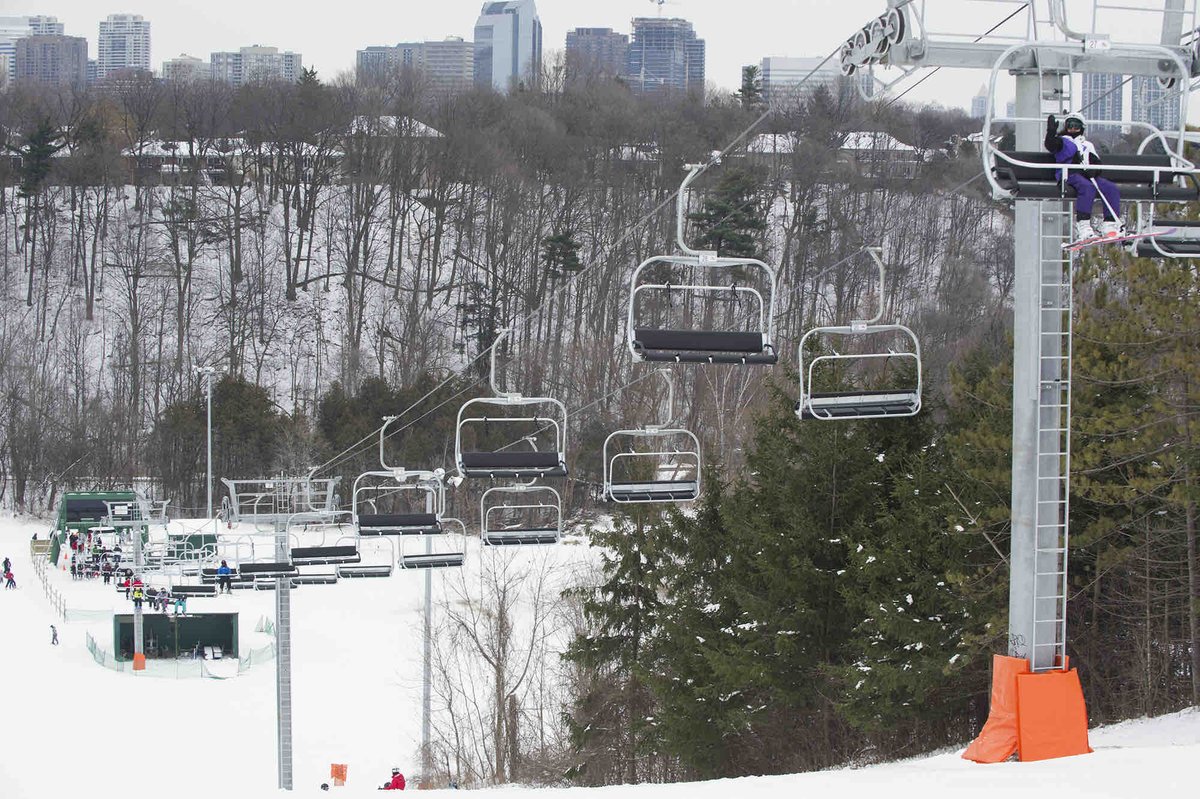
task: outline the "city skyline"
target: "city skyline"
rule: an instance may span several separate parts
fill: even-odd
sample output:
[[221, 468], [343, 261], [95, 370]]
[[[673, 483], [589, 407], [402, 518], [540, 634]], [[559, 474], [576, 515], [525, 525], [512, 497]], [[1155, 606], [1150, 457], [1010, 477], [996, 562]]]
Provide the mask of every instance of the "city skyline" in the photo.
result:
[[[151, 64], [157, 71], [164, 62], [184, 54], [203, 58], [210, 52], [231, 51], [252, 44], [269, 45], [303, 54], [305, 66], [315, 67], [324, 81], [343, 73], [353, 75], [357, 52], [371, 46], [391, 46], [406, 42], [439, 41], [455, 35], [471, 42], [484, 0], [446, 0], [418, 10], [405, 3], [383, 8], [362, 0], [342, 0], [338, 19], [372, 20], [368, 28], [355, 24], [314, 24], [309, 14], [296, 14], [294, 7], [275, 0], [249, 5], [220, 0], [182, 7], [140, 0], [109, 4], [85, 0], [17, 0], [18, 6], [4, 13], [14, 15], [54, 15], [67, 26], [66, 34], [88, 38], [90, 52], [96, 53], [98, 22], [111, 13], [142, 14], [153, 26]], [[537, 9], [544, 28], [544, 50], [547, 58], [564, 50], [567, 31], [577, 28], [606, 27], [631, 35], [633, 18], [661, 16], [688, 20], [706, 43], [706, 79], [720, 89], [732, 91], [740, 86], [741, 68], [768, 56], [821, 57], [835, 48], [858, 27], [881, 12], [886, 0], [746, 0], [732, 18], [726, 0], [678, 0], [661, 8], [649, 0], [609, 0], [603, 4], [583, 4], [573, 0], [538, 0]], [[949, 96], [944, 90], [929, 97]]]
[[[315, 68], [323, 81], [345, 74], [352, 80], [357, 52], [369, 47], [410, 42], [441, 41], [453, 36], [473, 40], [473, 27], [484, 3], [480, 0], [441, 0], [436, 5], [397, 4], [379, 7], [364, 0], [342, 0], [336, 19], [322, 19], [315, 25], [312, 16], [276, 0], [246, 6], [229, 0], [206, 0], [205, 4], [169, 5], [143, 0], [98, 4], [91, 0], [16, 0], [6, 16], [52, 16], [65, 25], [65, 34], [88, 39], [89, 53], [98, 54], [98, 22], [112, 13], [142, 14], [153, 26], [150, 66], [159, 71], [163, 63], [185, 54], [205, 59], [211, 52], [234, 51], [249, 45], [262, 45], [302, 54], [305, 66]], [[574, 0], [538, 0], [537, 7], [544, 29], [545, 59], [553, 59], [565, 50], [566, 33], [576, 28], [610, 28], [620, 33], [632, 34], [632, 18], [661, 16], [687, 19], [706, 42], [706, 78], [710, 86], [730, 93], [739, 87], [742, 68], [768, 57], [824, 58], [865, 22], [881, 13], [886, 0], [743, 0], [733, 15], [726, 0], [675, 0], [659, 10], [653, 0], [611, 0], [603, 4], [582, 4]], [[967, 110], [985, 71], [946, 69], [921, 73], [921, 82], [904, 95], [913, 104], [935, 103]], [[981, 27], [978, 4], [951, 4], [939, 8], [938, 29], [969, 32]], [[1003, 109], [1015, 94], [1011, 77], [1001, 74], [994, 108]], [[1023, 33], [1023, 24], [1013, 20], [996, 33]], [[1191, 103], [1189, 120], [1200, 121], [1200, 103]], [[1136, 40], [1157, 38], [1157, 30], [1146, 30]]]

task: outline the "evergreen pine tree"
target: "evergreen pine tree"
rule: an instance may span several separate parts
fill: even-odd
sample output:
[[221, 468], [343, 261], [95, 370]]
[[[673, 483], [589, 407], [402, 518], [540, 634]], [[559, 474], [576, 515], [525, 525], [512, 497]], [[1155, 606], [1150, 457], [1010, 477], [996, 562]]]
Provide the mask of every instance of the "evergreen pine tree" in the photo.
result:
[[590, 543], [601, 551], [601, 582], [597, 585], [569, 591], [581, 601], [586, 631], [576, 636], [564, 656], [578, 671], [576, 697], [567, 721], [579, 761], [569, 776], [586, 785], [602, 785], [617, 782], [636, 782], [656, 777], [650, 764], [658, 757], [657, 704], [647, 685], [654, 640], [660, 625], [661, 602], [659, 592], [663, 554], [660, 545], [663, 528], [654, 511], [640, 508], [615, 514], [613, 529], [593, 528]]
[[880, 449], [873, 475], [880, 488], [868, 523], [857, 527], [850, 542], [848, 567], [839, 587], [852, 618], [859, 619], [851, 640], [852, 661], [840, 668], [843, 681], [842, 708], [851, 724], [885, 736], [885, 740], [907, 741], [921, 728], [926, 747], [963, 740], [975, 732], [970, 706], [961, 698], [986, 687], [982, 669], [964, 670], [979, 653], [970, 644], [986, 620], [968, 586], [974, 548], [985, 544], [976, 536], [960, 535], [951, 519], [960, 516], [951, 486], [954, 482], [946, 449], [938, 443], [928, 412], [901, 424], [890, 421], [874, 424]]
[[747, 65], [742, 68], [742, 79], [741, 86], [736, 96], [744, 108], [751, 109], [757, 109], [764, 105], [762, 87], [762, 79], [761, 70], [758, 65]]
[[[1200, 500], [1200, 361], [1196, 354], [1200, 349], [1200, 276], [1174, 262], [1123, 258], [1082, 258], [1076, 284], [1082, 300], [1075, 330], [1075, 390], [1073, 394], [1073, 492], [1080, 500], [1072, 504], [1072, 586], [1083, 599], [1072, 614], [1073, 641], [1094, 665], [1085, 687], [1103, 690], [1114, 715], [1162, 712], [1186, 701], [1200, 705], [1200, 559], [1197, 552], [1197, 504]], [[1182, 649], [1152, 645], [1165, 634], [1188, 642]], [[1163, 674], [1155, 687], [1131, 676], [1145, 673]], [[1102, 623], [1110, 617], [1140, 620], [1117, 628]], [[1134, 648], [1126, 643], [1131, 636], [1144, 643]], [[1184, 596], [1185, 602], [1172, 604], [1172, 596]]]
[[757, 258], [760, 250], [759, 239], [767, 225], [761, 199], [757, 195], [760, 185], [756, 177], [744, 169], [732, 168], [726, 171], [703, 202], [703, 210], [688, 216], [697, 225], [697, 247], [717, 251], [723, 256]]
[[664, 528], [663, 603], [660, 613], [661, 632], [656, 638], [651, 684], [661, 706], [658, 725], [665, 749], [678, 757], [693, 777], [711, 778], [729, 774], [738, 767], [728, 742], [746, 723], [740, 694], [741, 676], [722, 670], [737, 636], [733, 626], [739, 614], [726, 591], [739, 576], [731, 573], [733, 537], [722, 516], [725, 489], [713, 467], [705, 471], [702, 481], [704, 488], [694, 516], [672, 511]]

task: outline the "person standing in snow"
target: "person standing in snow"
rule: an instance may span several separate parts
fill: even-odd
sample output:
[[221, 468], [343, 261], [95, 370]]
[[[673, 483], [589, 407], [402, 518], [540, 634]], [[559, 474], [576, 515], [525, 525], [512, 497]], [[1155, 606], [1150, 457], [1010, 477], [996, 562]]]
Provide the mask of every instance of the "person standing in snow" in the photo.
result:
[[11, 568], [11, 562], [10, 558], [6, 556], [3, 560], [2, 565], [2, 571], [5, 572], [9, 571]]
[[5, 589], [13, 589], [17, 588], [14, 576], [10, 568], [5, 570], [3, 577], [5, 581]]
[[391, 780], [380, 787], [383, 790], [405, 790], [405, 779], [398, 767], [393, 767]]
[[50, 627], [52, 634], [51, 645], [59, 645], [59, 641], [57, 629], [55, 625], [51, 624]]

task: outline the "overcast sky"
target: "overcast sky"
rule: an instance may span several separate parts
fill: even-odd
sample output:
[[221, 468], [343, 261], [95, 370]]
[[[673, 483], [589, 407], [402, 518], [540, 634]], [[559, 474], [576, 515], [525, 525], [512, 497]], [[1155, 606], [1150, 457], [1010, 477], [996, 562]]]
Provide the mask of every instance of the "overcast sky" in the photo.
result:
[[[259, 44], [302, 53], [305, 66], [314, 66], [323, 79], [353, 68], [356, 50], [369, 46], [461, 36], [470, 41], [483, 0], [341, 0], [317, 3], [310, 0], [1, 0], [0, 14], [46, 14], [58, 16], [68, 35], [86, 36], [95, 58], [99, 20], [111, 13], [132, 13], [144, 15], [152, 24], [152, 65], [157, 71], [164, 60], [186, 53], [207, 60], [211, 52]], [[707, 79], [720, 88], [735, 89], [740, 81], [740, 68], [768, 56], [824, 57], [858, 29], [886, 10], [886, 0], [666, 0], [661, 13], [690, 20], [707, 44]], [[577, 27], [609, 27], [628, 34], [634, 16], [655, 16], [658, 12], [656, 0], [537, 0], [546, 52], [563, 49], [567, 30]], [[931, 28], [973, 36], [982, 33], [1018, 8], [1011, 3], [983, 0], [929, 0]], [[904, 99], [966, 108], [988, 75], [984, 71], [941, 70], [907, 95]], [[1090, 22], [1091, 1], [1067, 0], [1073, 23], [1082, 28]], [[1023, 12], [996, 32], [1023, 36], [1025, 27]], [[1001, 113], [1013, 90], [1006, 78], [996, 109]], [[1124, 0], [1119, 4], [1162, 6], [1162, 0]], [[1129, 30], [1129, 19], [1112, 19], [1113, 30]]]

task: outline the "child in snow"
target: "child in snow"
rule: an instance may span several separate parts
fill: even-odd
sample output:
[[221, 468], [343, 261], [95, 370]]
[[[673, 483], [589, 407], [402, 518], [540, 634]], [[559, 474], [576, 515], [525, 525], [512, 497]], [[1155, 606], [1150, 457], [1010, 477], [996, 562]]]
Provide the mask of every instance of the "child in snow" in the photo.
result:
[[11, 569], [6, 569], [3, 576], [5, 581], [5, 589], [15, 589], [16, 587], [15, 579]]
[[405, 779], [397, 766], [392, 769], [392, 776], [390, 781], [382, 786], [380, 787], [384, 790], [405, 790]]

